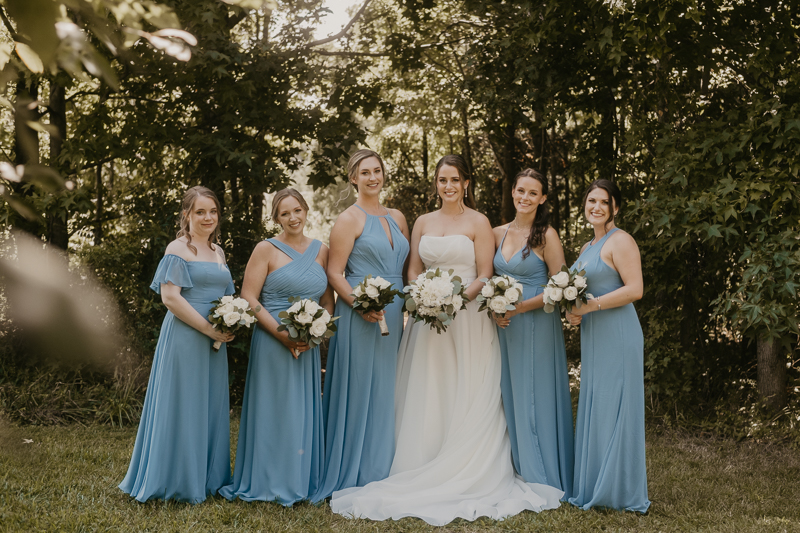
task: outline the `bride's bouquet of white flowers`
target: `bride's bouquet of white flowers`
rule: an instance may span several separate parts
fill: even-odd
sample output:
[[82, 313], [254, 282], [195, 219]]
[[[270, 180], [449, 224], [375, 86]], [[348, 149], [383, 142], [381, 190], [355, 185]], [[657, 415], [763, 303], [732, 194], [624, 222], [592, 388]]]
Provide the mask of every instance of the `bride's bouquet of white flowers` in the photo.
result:
[[444, 272], [438, 268], [425, 271], [404, 288], [405, 296], [405, 308], [415, 321], [423, 321], [428, 324], [439, 333], [444, 332], [459, 310], [465, 309], [468, 300], [464, 294], [465, 289], [459, 276], [454, 275], [452, 269]]
[[320, 344], [324, 338], [331, 338], [338, 329], [334, 323], [339, 317], [333, 317], [321, 306], [313, 300], [296, 297], [291, 297], [287, 300], [292, 304], [288, 309], [277, 314], [281, 323], [278, 327], [277, 331], [287, 331], [292, 340], [309, 344], [313, 347]]
[[[261, 305], [257, 306], [255, 310], [251, 309], [248, 301], [242, 298], [228, 295], [211, 302], [214, 306], [209, 312], [208, 319], [213, 325], [213, 327], [227, 333], [234, 333], [238, 330], [243, 327], [249, 328], [251, 324], [256, 323], [255, 313], [261, 310]], [[211, 347], [216, 351], [220, 350], [221, 345], [221, 341], [215, 341]]]
[[[401, 291], [392, 288], [392, 284], [380, 277], [374, 277], [367, 275], [354, 289], [353, 295], [354, 301], [352, 306], [355, 310], [360, 308], [364, 311], [381, 311], [394, 300], [395, 296], [402, 295]], [[381, 317], [379, 325], [382, 336], [388, 336], [389, 332], [385, 318]]]
[[544, 286], [544, 311], [551, 314], [554, 310], [557, 303], [561, 308], [571, 312], [573, 306], [578, 308], [582, 305], [587, 303], [593, 296], [587, 292], [587, 280], [585, 276], [585, 272], [579, 264], [577, 269], [570, 269], [564, 264], [560, 271], [549, 278], [548, 283]]
[[484, 278], [481, 279], [485, 284], [476, 299], [480, 304], [479, 311], [486, 310], [489, 317], [492, 318], [492, 313], [500, 316], [504, 316], [506, 312], [516, 308], [513, 304], [519, 301], [523, 293], [523, 287], [515, 278], [505, 275], [498, 275], [490, 279]]

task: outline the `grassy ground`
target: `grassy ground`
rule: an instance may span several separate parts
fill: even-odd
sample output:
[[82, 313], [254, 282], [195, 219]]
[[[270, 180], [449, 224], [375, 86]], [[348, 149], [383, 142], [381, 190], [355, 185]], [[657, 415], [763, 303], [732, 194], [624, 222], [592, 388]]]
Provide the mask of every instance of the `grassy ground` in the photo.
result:
[[[605, 531], [641, 531], [800, 532], [800, 452], [781, 446], [693, 437], [675, 434], [648, 434], [649, 495], [653, 503], [647, 516], [609, 511], [582, 511], [568, 505], [538, 514], [527, 512], [502, 522], [481, 519], [473, 523], [460, 520], [444, 528], [434, 528], [416, 519], [381, 522], [348, 520], [331, 513], [326, 504], [318, 508], [304, 503], [289, 510], [273, 503], [232, 503], [217, 497], [198, 505], [155, 501], [140, 505], [116, 488], [127, 469], [136, 429], [118, 429], [105, 426], [21, 427], [0, 424], [0, 531], [90, 531], [97, 530], [152, 531], [240, 531], [244, 530], [285, 532], [326, 531], [378, 532], [399, 531], [565, 531], [574, 532]], [[235, 438], [238, 428], [235, 420], [231, 431]]]

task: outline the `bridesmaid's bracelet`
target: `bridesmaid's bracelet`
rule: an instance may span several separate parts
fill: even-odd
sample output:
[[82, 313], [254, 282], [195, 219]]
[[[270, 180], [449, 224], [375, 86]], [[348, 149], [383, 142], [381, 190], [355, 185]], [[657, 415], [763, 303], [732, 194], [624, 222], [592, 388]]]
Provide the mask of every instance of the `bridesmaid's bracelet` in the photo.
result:
[[602, 310], [601, 309], [601, 306], [600, 297], [596, 297], [595, 299], [597, 300], [598, 306], [598, 311]]

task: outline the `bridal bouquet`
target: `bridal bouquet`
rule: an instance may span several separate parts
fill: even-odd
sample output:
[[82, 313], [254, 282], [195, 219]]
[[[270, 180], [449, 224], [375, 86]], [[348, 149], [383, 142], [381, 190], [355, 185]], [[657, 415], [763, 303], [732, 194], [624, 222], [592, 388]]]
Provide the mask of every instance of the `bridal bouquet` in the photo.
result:
[[[352, 307], [356, 309], [381, 311], [394, 300], [395, 296], [401, 295], [402, 292], [391, 288], [392, 284], [380, 277], [374, 277], [367, 275], [354, 289], [353, 295], [354, 301]], [[389, 331], [384, 317], [380, 318], [379, 325], [382, 336], [389, 336]]]
[[499, 316], [504, 316], [506, 312], [516, 309], [514, 305], [522, 297], [523, 291], [523, 287], [515, 278], [505, 275], [499, 275], [489, 279], [485, 278], [481, 279], [485, 284], [476, 299], [480, 304], [479, 311], [486, 311], [491, 319], [493, 313]]
[[578, 264], [578, 269], [571, 270], [563, 264], [561, 271], [550, 277], [546, 285], [542, 285], [544, 288], [544, 311], [548, 313], [553, 313], [556, 303], [560, 304], [561, 308], [570, 311], [574, 306], [579, 307], [583, 304], [586, 304], [588, 299], [593, 297], [587, 291], [587, 280], [585, 276], [585, 272]]
[[[219, 329], [226, 333], [234, 333], [238, 330], [243, 327], [249, 328], [251, 324], [256, 323], [255, 313], [261, 310], [261, 305], [257, 306], [255, 310], [252, 310], [247, 300], [228, 295], [211, 302], [214, 306], [209, 312], [208, 319], [213, 325], [214, 329]], [[211, 347], [217, 352], [221, 346], [221, 341], [215, 341]]]
[[292, 304], [288, 309], [279, 313], [280, 322], [277, 331], [288, 331], [289, 336], [292, 340], [307, 343], [313, 347], [320, 344], [324, 338], [329, 338], [338, 330], [334, 322], [340, 317], [333, 317], [321, 306], [313, 300], [296, 297], [291, 297], [287, 300]]
[[444, 272], [438, 268], [425, 271], [404, 288], [405, 296], [405, 308], [416, 321], [423, 321], [428, 324], [439, 333], [444, 332], [459, 310], [466, 308], [467, 299], [464, 294], [464, 288], [460, 277], [453, 275], [453, 269]]

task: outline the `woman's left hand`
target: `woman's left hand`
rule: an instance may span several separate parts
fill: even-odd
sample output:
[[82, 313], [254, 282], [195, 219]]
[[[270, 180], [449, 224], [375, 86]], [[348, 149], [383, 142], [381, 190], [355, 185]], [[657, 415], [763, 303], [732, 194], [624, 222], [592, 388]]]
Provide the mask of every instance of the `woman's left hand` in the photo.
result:
[[504, 329], [509, 325], [510, 319], [518, 313], [517, 309], [508, 311], [502, 316], [492, 313], [493, 318], [498, 326]]

